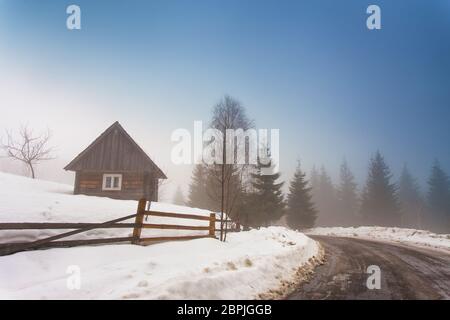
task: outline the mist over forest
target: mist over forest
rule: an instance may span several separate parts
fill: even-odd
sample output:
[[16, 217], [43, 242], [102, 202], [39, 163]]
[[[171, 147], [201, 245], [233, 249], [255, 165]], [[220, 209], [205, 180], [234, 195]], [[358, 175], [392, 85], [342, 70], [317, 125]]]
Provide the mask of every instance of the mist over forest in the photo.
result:
[[[161, 184], [161, 199], [178, 204], [227, 213], [246, 228], [274, 225], [286, 225], [295, 229], [305, 229], [315, 227], [383, 226], [426, 229], [441, 233], [450, 233], [450, 180], [445, 166], [436, 159], [429, 164], [429, 173], [426, 185], [420, 185], [416, 174], [408, 166], [408, 159], [404, 159], [404, 163], [401, 173], [395, 177], [383, 150], [374, 149], [366, 166], [365, 178], [358, 183], [352, 168], [352, 159], [343, 159], [334, 166], [340, 170], [337, 179], [333, 179], [328, 168], [320, 164], [314, 164], [311, 169], [305, 169], [302, 161], [309, 156], [300, 149], [295, 171], [290, 176], [279, 171], [265, 176], [260, 172], [265, 166], [259, 162], [257, 165], [224, 164], [226, 165], [200, 163], [194, 166], [189, 180], [171, 180]], [[209, 126], [223, 132], [229, 129], [248, 129], [256, 127], [257, 119], [252, 119], [243, 105], [237, 98], [226, 95], [212, 108]], [[61, 170], [54, 170], [55, 166], [63, 168], [64, 160], [53, 156], [45, 161], [40, 161], [35, 165], [38, 177], [71, 183], [73, 178], [68, 175], [61, 179]], [[3, 156], [0, 163], [2, 171], [25, 175], [30, 175], [30, 166], [23, 166], [7, 156], [7, 145], [2, 144]], [[280, 161], [286, 161], [286, 156], [281, 150]], [[172, 188], [175, 192], [167, 192], [167, 188]]]
[[[429, 165], [429, 177], [425, 188], [421, 188], [414, 173], [409, 168], [406, 160], [399, 177], [395, 178], [388, 163], [381, 150], [374, 150], [367, 165], [367, 171], [364, 183], [358, 185], [351, 167], [346, 159], [335, 165], [340, 167], [338, 181], [333, 181], [325, 166], [315, 166], [308, 172], [304, 171], [300, 158], [294, 175], [283, 180], [279, 172], [267, 176], [260, 174], [261, 165], [249, 165], [244, 167], [237, 165], [226, 165], [226, 177], [221, 179], [217, 165], [197, 164], [193, 171], [186, 200], [180, 187], [175, 193], [174, 199], [176, 203], [218, 211], [221, 210], [221, 189], [225, 189], [225, 211], [246, 227], [256, 227], [277, 224], [287, 225], [296, 229], [304, 229], [319, 226], [327, 227], [334, 226], [379, 226], [427, 229], [441, 233], [450, 233], [450, 181], [447, 173], [437, 158]], [[231, 113], [236, 114], [248, 123], [248, 119], [245, 108], [234, 98], [227, 96], [214, 107], [211, 124], [218, 123], [217, 116]], [[231, 122], [227, 128], [236, 128], [235, 124]]]

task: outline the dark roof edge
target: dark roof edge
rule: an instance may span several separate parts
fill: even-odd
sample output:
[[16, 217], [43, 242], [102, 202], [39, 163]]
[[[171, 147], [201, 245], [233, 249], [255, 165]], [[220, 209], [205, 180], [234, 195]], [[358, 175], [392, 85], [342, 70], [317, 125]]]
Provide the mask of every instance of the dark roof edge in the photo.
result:
[[118, 121], [116, 121], [110, 126], [102, 133], [87, 147], [80, 153], [68, 164], [64, 168], [64, 170], [71, 171], [76, 171], [71, 168], [87, 153], [106, 135], [114, 128], [116, 127], [123, 131], [125, 135], [131, 142], [147, 159], [160, 175], [160, 179], [167, 179], [167, 177], [164, 173], [153, 161], [145, 152], [134, 140], [128, 133], [120, 124]]

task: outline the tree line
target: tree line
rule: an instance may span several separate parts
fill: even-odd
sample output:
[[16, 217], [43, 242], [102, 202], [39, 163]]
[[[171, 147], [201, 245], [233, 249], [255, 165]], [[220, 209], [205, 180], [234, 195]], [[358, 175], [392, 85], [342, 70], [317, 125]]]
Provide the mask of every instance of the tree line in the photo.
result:
[[[422, 195], [418, 183], [405, 164], [398, 182], [394, 180], [390, 169], [381, 153], [377, 150], [370, 160], [366, 182], [359, 191], [353, 174], [346, 160], [341, 164], [339, 182], [336, 186], [323, 166], [319, 169], [313, 167], [308, 179], [299, 162], [293, 176], [289, 182], [287, 195], [283, 193], [282, 189], [285, 182], [280, 180], [280, 173], [261, 175], [261, 164], [253, 165], [221, 164], [197, 164], [194, 168], [188, 194], [187, 205], [219, 212], [225, 212], [233, 219], [247, 228], [252, 227], [268, 226], [274, 224], [285, 224], [295, 229], [304, 229], [316, 226], [352, 226], [369, 225], [407, 227], [428, 229], [438, 232], [450, 232], [450, 179], [437, 160], [432, 166], [426, 195]], [[239, 102], [231, 97], [226, 96], [214, 107], [210, 126], [225, 132], [226, 129], [251, 128], [254, 124], [246, 115], [245, 110]], [[181, 190], [177, 190], [175, 198], [180, 205], [183, 201]]]
[[319, 214], [316, 224], [320, 226], [359, 226], [363, 225], [390, 226], [420, 229], [428, 229], [436, 232], [445, 233], [450, 233], [450, 179], [437, 159], [432, 165], [427, 184], [428, 190], [423, 194], [416, 179], [405, 164], [397, 181], [395, 181], [389, 167], [380, 151], [376, 151], [370, 160], [366, 180], [360, 191], [358, 190], [354, 177], [346, 161], [341, 164], [339, 182], [335, 186], [323, 166], [319, 171], [313, 168], [311, 172], [311, 181], [313, 201], [316, 205]]

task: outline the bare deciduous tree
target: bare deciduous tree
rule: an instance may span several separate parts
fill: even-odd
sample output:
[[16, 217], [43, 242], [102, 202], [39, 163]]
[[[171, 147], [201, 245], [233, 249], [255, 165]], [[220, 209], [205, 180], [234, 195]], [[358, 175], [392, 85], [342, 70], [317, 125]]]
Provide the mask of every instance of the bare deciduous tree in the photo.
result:
[[42, 161], [54, 159], [53, 152], [53, 148], [48, 146], [51, 135], [50, 130], [48, 130], [43, 133], [35, 135], [32, 130], [25, 125], [20, 127], [17, 137], [12, 133], [14, 132], [6, 130], [6, 142], [1, 141], [0, 146], [5, 152], [7, 157], [20, 161], [26, 164], [30, 171], [32, 179], [35, 179], [35, 165]]
[[[242, 182], [243, 173], [247, 165], [227, 164], [226, 131], [229, 129], [241, 129], [245, 131], [253, 126], [253, 122], [246, 115], [245, 109], [239, 102], [226, 94], [223, 99], [214, 107], [212, 116], [211, 127], [217, 129], [221, 132], [221, 142], [218, 138], [216, 142], [220, 145], [222, 150], [222, 163], [213, 165], [211, 172], [216, 178], [219, 185], [220, 195], [217, 195], [221, 203], [220, 241], [225, 241], [227, 225], [224, 222], [224, 213], [226, 212], [228, 216], [231, 216], [237, 199]], [[237, 145], [234, 150], [227, 150], [236, 153]]]

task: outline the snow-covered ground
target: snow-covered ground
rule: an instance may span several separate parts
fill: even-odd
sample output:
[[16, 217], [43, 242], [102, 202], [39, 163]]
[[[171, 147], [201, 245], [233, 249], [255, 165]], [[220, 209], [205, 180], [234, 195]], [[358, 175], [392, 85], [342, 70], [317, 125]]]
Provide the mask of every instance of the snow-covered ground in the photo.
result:
[[[290, 284], [303, 276], [299, 270], [306, 269], [320, 257], [318, 244], [303, 234], [280, 227], [270, 227], [246, 232], [230, 233], [225, 243], [209, 238], [188, 241], [160, 243], [148, 246], [122, 244], [27, 251], [0, 257], [0, 299], [207, 299], [252, 299], [260, 297], [276, 297], [287, 292]], [[136, 211], [137, 202], [73, 195], [71, 186], [0, 173], [0, 222], [101, 222], [131, 214]], [[0, 242], [28, 241], [61, 232], [58, 230], [44, 231], [0, 231]], [[153, 210], [210, 215], [209, 211], [168, 204], [152, 203]], [[79, 238], [118, 236], [128, 235], [133, 231], [125, 229], [92, 230]], [[145, 230], [146, 236], [163, 235], [184, 235], [206, 231]], [[171, 218], [150, 217], [148, 223], [179, 223]], [[184, 219], [183, 224], [198, 224], [203, 222]], [[79, 278], [80, 289], [76, 289]]]
[[366, 227], [327, 227], [310, 229], [305, 233], [313, 235], [325, 235], [347, 237], [355, 237], [367, 239], [372, 239], [384, 241], [396, 242], [411, 245], [446, 250], [450, 250], [450, 234], [436, 234], [429, 231], [412, 229], [389, 227], [376, 227], [368, 226]]
[[[136, 213], [137, 207], [137, 201], [128, 201], [80, 195], [73, 195], [73, 186], [46, 181], [29, 179], [29, 178], [0, 172], [0, 222], [104, 222]], [[23, 231], [0, 231], [0, 243], [7, 242], [26, 242], [68, 231], [69, 230], [27, 230]], [[95, 229], [63, 240], [115, 237], [126, 237], [132, 235], [132, 229], [125, 229]], [[158, 202], [152, 202], [150, 210], [209, 216], [210, 211]], [[189, 225], [208, 226], [209, 221], [149, 216], [145, 222], [149, 223], [178, 224]], [[174, 230], [143, 229], [142, 237], [163, 236], [192, 235], [208, 234], [206, 231]], [[122, 222], [134, 222], [133, 218]]]
[[[222, 243], [214, 239], [201, 239], [182, 242], [168, 242], [144, 247], [131, 245], [116, 245], [42, 250], [18, 253], [13, 255], [0, 257], [0, 298], [5, 299], [191, 299], [253, 299], [272, 290], [279, 290], [283, 283], [295, 281], [296, 271], [318, 252], [317, 244], [303, 234], [280, 227], [271, 227], [262, 229], [230, 234], [226, 243]], [[71, 274], [66, 273], [75, 270], [80, 270], [81, 290], [70, 290], [70, 284], [74, 282]]]

